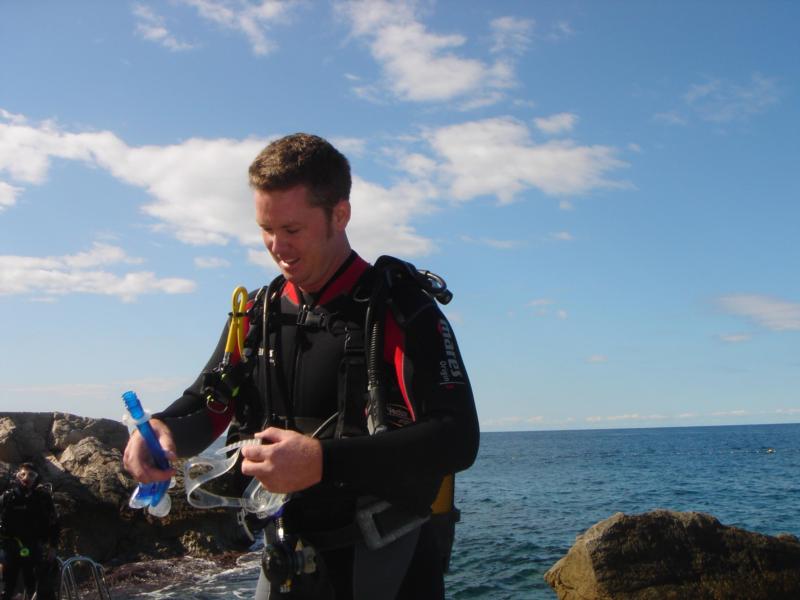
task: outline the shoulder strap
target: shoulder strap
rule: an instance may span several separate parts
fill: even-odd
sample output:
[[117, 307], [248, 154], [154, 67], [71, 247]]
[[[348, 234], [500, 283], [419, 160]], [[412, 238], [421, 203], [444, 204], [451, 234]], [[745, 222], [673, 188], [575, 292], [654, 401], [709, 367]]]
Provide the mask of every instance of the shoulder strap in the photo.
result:
[[269, 328], [274, 308], [277, 306], [280, 315], [280, 298], [286, 282], [284, 275], [279, 275], [266, 287], [261, 313], [260, 324], [260, 340], [258, 347], [259, 372], [261, 380], [261, 389], [264, 396], [263, 405], [265, 412], [262, 416], [261, 428], [271, 424], [273, 411], [270, 400], [271, 387], [270, 380], [270, 369], [275, 363], [275, 357], [271, 355], [274, 351], [269, 346]]

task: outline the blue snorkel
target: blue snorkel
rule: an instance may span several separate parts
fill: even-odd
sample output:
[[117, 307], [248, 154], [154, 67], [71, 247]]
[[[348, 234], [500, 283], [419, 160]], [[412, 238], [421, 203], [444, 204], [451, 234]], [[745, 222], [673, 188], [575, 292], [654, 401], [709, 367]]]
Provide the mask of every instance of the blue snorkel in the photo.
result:
[[[155, 465], [162, 470], [170, 470], [169, 462], [163, 450], [149, 421], [150, 417], [144, 410], [135, 392], [127, 391], [121, 396], [133, 422], [144, 439], [149, 449]], [[167, 491], [172, 481], [168, 480], [151, 483], [140, 483], [130, 498], [129, 507], [137, 509], [147, 507], [150, 514], [159, 517], [164, 517], [169, 513], [171, 506], [171, 501]]]

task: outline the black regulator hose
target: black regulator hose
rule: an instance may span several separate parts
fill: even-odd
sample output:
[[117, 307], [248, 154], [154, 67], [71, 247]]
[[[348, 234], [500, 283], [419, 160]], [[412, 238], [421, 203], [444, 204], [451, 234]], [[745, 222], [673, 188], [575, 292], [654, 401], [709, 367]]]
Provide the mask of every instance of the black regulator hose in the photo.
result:
[[[367, 335], [366, 369], [367, 373], [367, 426], [371, 434], [382, 433], [388, 429], [387, 418], [387, 387], [382, 366], [382, 354], [384, 343], [384, 332], [383, 323], [386, 309], [385, 292], [375, 291], [367, 309], [365, 323], [365, 331]], [[378, 314], [374, 314], [377, 309]]]

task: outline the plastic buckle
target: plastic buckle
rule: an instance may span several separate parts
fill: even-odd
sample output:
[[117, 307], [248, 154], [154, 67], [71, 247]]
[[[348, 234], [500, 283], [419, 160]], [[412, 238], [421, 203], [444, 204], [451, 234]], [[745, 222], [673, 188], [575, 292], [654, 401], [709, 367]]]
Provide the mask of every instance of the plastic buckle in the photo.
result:
[[298, 313], [296, 325], [300, 327], [308, 327], [321, 329], [325, 327], [326, 319], [326, 314], [322, 313], [316, 313], [309, 309], [305, 304]]
[[413, 515], [409, 515], [408, 520], [403, 524], [387, 532], [381, 532], [377, 518], [388, 510], [392, 510], [393, 506], [387, 501], [378, 501], [359, 509], [356, 513], [356, 520], [366, 545], [371, 550], [377, 550], [393, 542], [416, 529], [430, 518]]

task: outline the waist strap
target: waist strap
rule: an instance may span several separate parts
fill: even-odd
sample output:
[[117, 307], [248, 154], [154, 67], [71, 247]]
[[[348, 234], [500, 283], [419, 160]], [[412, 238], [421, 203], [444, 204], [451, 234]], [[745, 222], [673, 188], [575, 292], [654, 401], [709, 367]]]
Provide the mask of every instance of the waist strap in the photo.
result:
[[420, 516], [408, 510], [381, 500], [374, 500], [357, 509], [354, 521], [340, 528], [322, 531], [300, 532], [301, 537], [308, 540], [317, 550], [323, 551], [337, 549], [352, 546], [358, 542], [363, 541], [370, 550], [376, 550], [387, 545], [419, 527], [424, 523], [429, 520], [430, 516]]

